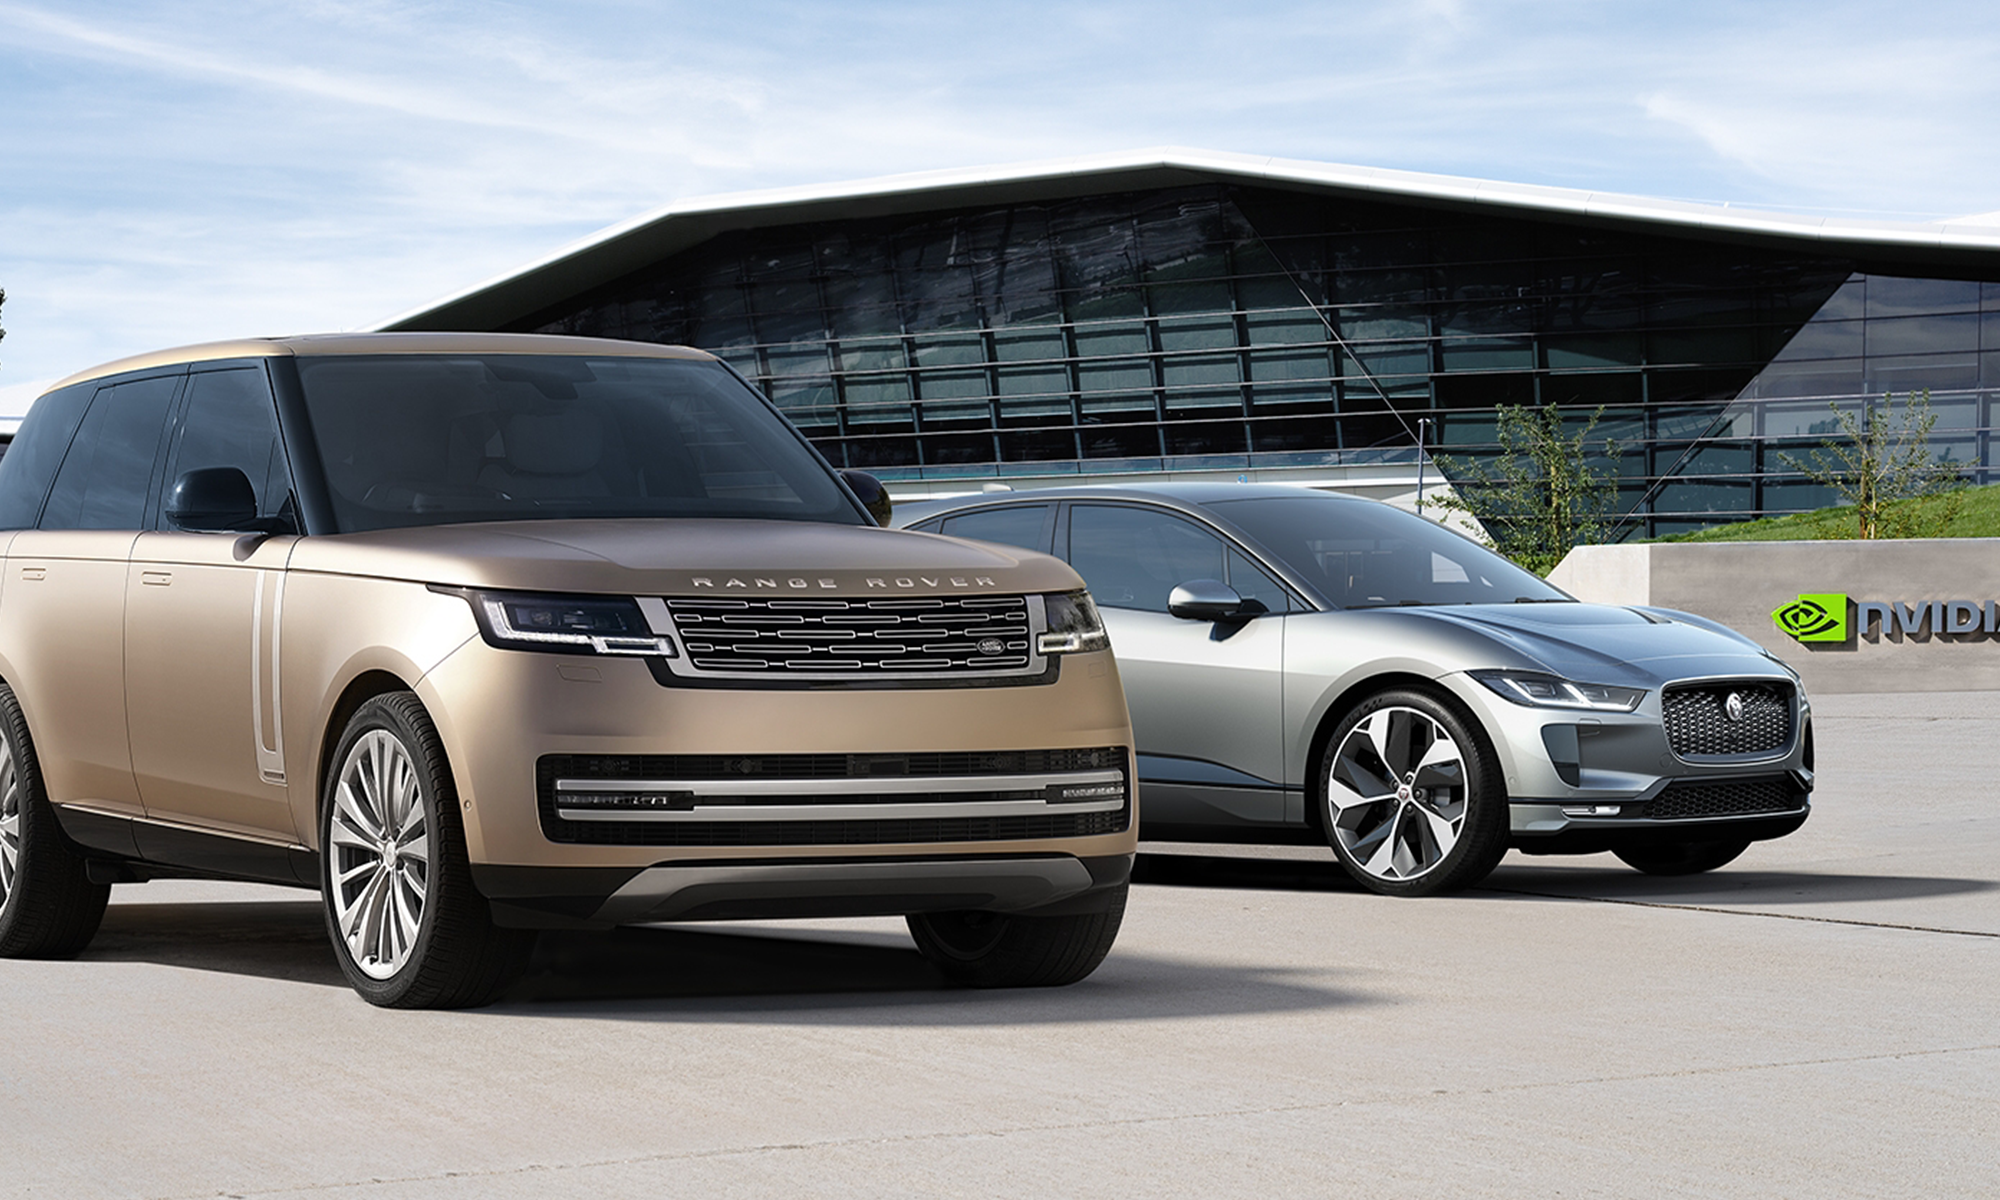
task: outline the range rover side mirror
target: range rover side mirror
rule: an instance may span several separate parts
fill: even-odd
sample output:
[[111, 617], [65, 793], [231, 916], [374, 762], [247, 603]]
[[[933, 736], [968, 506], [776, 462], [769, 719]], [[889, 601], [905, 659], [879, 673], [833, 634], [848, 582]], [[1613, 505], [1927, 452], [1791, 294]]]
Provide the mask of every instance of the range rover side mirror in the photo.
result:
[[176, 528], [197, 532], [246, 531], [259, 525], [255, 492], [245, 473], [237, 467], [212, 467], [186, 471], [178, 477], [165, 504], [164, 515]]
[[884, 485], [871, 474], [856, 470], [846, 469], [839, 472], [840, 478], [848, 486], [879, 525], [885, 527], [889, 525], [893, 509], [892, 502]]
[[1198, 579], [1188, 581], [1175, 587], [1169, 595], [1168, 610], [1172, 616], [1186, 620], [1209, 621], [1223, 621], [1250, 615], [1240, 595], [1226, 584], [1212, 579]]

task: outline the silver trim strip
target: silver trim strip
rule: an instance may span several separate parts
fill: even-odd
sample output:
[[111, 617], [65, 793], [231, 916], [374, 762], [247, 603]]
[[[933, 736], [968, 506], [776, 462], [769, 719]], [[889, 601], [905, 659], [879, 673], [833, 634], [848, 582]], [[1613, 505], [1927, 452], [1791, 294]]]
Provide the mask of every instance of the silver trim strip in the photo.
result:
[[1018, 859], [924, 860], [841, 863], [789, 862], [775, 865], [693, 866], [654, 867], [641, 872], [606, 900], [594, 919], [619, 923], [670, 920], [714, 902], [751, 898], [759, 901], [792, 900], [808, 907], [815, 901], [860, 897], [904, 899], [912, 909], [979, 907], [995, 911], [1018, 911], [1052, 904], [1087, 890], [1093, 881], [1088, 869], [1077, 859], [1068, 856]]
[[1116, 770], [1019, 775], [846, 777], [819, 779], [803, 778], [671, 780], [592, 780], [558, 779], [554, 784], [556, 793], [667, 793], [703, 796], [784, 796], [873, 795], [905, 793], [1034, 791], [1062, 785], [1123, 784], [1124, 774]]
[[1123, 796], [1115, 799], [1051, 803], [1043, 799], [995, 801], [958, 801], [873, 804], [698, 805], [691, 809], [584, 809], [557, 807], [557, 815], [564, 820], [588, 822], [761, 822], [795, 820], [876, 820], [1026, 816], [1117, 811], [1125, 806]]

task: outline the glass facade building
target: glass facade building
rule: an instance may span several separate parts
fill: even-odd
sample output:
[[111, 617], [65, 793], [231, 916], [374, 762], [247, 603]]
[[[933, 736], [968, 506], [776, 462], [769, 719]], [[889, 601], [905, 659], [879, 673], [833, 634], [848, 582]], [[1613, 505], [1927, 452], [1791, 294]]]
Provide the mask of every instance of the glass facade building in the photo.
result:
[[586, 287], [483, 326], [690, 344], [716, 352], [762, 389], [835, 462], [896, 480], [1063, 480], [1155, 470], [1219, 471], [1414, 461], [1419, 419], [1429, 419], [1429, 445], [1464, 463], [1495, 453], [1495, 414], [1502, 406], [1552, 403], [1619, 442], [1621, 536], [1647, 536], [1829, 502], [1791, 463], [1837, 427], [1831, 407], [1927, 393], [1938, 419], [1932, 442], [1980, 483], [1998, 479], [1991, 442], [2000, 390], [2000, 274], [1991, 255], [1863, 253], [1810, 239], [1728, 238], [1697, 228], [1289, 188], [1223, 178], [1164, 187], [954, 204], [949, 193], [896, 213], [760, 222], [716, 233]]

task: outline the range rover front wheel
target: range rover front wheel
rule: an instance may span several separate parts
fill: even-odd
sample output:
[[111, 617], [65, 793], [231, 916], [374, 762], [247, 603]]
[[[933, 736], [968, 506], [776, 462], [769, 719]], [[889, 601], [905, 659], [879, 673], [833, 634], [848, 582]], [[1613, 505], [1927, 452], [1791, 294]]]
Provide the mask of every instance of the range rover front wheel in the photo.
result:
[[1043, 917], [975, 911], [958, 911], [911, 914], [906, 918], [910, 932], [922, 954], [952, 982], [977, 988], [1063, 986], [1084, 979], [1097, 968], [1111, 949], [1121, 924], [1129, 887], [1121, 886], [1111, 895], [1106, 909], [1093, 913]]
[[494, 927], [487, 903], [472, 884], [453, 781], [434, 725], [414, 694], [392, 693], [367, 700], [350, 720], [337, 748], [321, 809], [322, 898], [337, 959], [354, 989], [373, 1004], [401, 1008], [455, 1008], [485, 1004], [524, 969], [534, 934]]
[[0, 956], [20, 958], [66, 958], [75, 956], [92, 940], [101, 922], [109, 896], [109, 885], [89, 882], [84, 863], [64, 842], [47, 798], [24, 715], [11, 688], [0, 683]]

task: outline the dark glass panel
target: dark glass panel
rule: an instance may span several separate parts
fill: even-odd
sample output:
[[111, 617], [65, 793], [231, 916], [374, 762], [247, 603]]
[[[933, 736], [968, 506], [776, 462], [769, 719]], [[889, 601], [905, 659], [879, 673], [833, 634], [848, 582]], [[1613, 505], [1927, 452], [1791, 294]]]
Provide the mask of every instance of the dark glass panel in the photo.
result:
[[1608, 366], [1637, 366], [1641, 364], [1644, 350], [1642, 337], [1636, 334], [1545, 334], [1540, 339], [1545, 365], [1554, 370]]
[[1553, 374], [1544, 377], [1541, 388], [1541, 400], [1545, 403], [1555, 403], [1564, 407], [1579, 406], [1593, 409], [1599, 406], [1640, 405], [1644, 398], [1644, 377], [1636, 372], [1627, 373]]
[[1011, 329], [993, 334], [996, 360], [1003, 362], [1062, 361], [1068, 353], [1062, 330], [1052, 327], [1030, 327], [1025, 329]]
[[1002, 462], [1028, 461], [1068, 460], [1078, 457], [1075, 431], [1065, 429], [1050, 429], [1004, 430], [997, 435]]
[[1463, 338], [1442, 338], [1439, 343], [1440, 360], [1439, 369], [1446, 372], [1463, 371], [1485, 371], [1532, 368], [1535, 364], [1534, 344], [1531, 339]]
[[84, 384], [49, 392], [35, 400], [0, 463], [0, 529], [34, 528], [55, 472], [65, 455], [96, 387], [92, 384]]
[[1325, 348], [1301, 348], [1294, 350], [1255, 350], [1248, 354], [1250, 379], [1261, 383], [1290, 380], [1326, 380], [1334, 377], [1335, 363]]
[[1183, 518], [1146, 507], [1077, 504], [1070, 509], [1067, 558], [1089, 587], [1094, 600], [1102, 606], [1165, 612], [1171, 589], [1192, 579], [1221, 579], [1225, 573], [1225, 544], [1211, 532]]
[[1863, 334], [1866, 323], [1859, 320], [1823, 320], [1815, 319], [1799, 329], [1782, 349], [1780, 357], [1783, 361], [1859, 357], [1863, 351]]
[[1870, 356], [1968, 352], [1979, 349], [1980, 317], [1977, 313], [1871, 319], [1865, 322], [1866, 353]]
[[[890, 426], [879, 431], [872, 428], [857, 429], [841, 440], [845, 448], [847, 466], [860, 469], [916, 465], [918, 461], [915, 437], [897, 435], [906, 434], [910, 426]], [[863, 433], [874, 435], [880, 436], [856, 436]]]
[[1225, 348], [1234, 348], [1238, 343], [1234, 319], [1225, 308], [1220, 314], [1191, 318], [1161, 318], [1156, 324], [1160, 347], [1166, 351], [1180, 351]]
[[910, 339], [917, 365], [924, 367], [975, 365], [987, 362], [987, 352], [984, 340], [978, 333], [920, 335]]
[[1978, 386], [1979, 363], [1976, 355], [1968, 353], [1959, 355], [1920, 355], [1873, 357], [1867, 360], [1864, 390], [1871, 393], [1886, 392], [1897, 394], [1926, 390], [1937, 391], [1974, 388]]
[[1338, 445], [1338, 430], [1336, 418], [1321, 405], [1318, 411], [1302, 409], [1295, 414], [1285, 413], [1282, 409], [1272, 416], [1260, 416], [1249, 423], [1252, 452], [1270, 452], [1332, 448]]
[[990, 463], [997, 461], [993, 436], [989, 433], [949, 433], [935, 434], [927, 432], [919, 439], [925, 465], [956, 465]]
[[1163, 427], [1166, 453], [1170, 455], [1186, 455], [1241, 454], [1247, 451], [1246, 433], [1242, 420], [1226, 421], [1171, 421]]
[[908, 367], [902, 339], [893, 339], [865, 340], [850, 339], [840, 343], [837, 356], [841, 371], [846, 372], [899, 371]]
[[1004, 396], [1034, 396], [1051, 397], [1066, 405], [1069, 391], [1069, 378], [1067, 369], [1060, 366], [1002, 367], [996, 372], [998, 394]]
[[1151, 387], [1154, 383], [1153, 365], [1147, 360], [1127, 361], [1086, 361], [1080, 363], [1077, 369], [1079, 387], [1083, 392], [1124, 391]]
[[1096, 459], [1146, 458], [1159, 455], [1162, 451], [1159, 426], [1151, 422], [1124, 424], [1101, 423], [1087, 417], [1078, 434], [1084, 457]]
[[1536, 400], [1533, 375], [1525, 373], [1512, 374], [1449, 374], [1437, 376], [1432, 382], [1438, 407], [1463, 409], [1474, 408], [1492, 408], [1504, 405], [1532, 405]]
[[926, 400], [984, 398], [991, 394], [987, 371], [981, 369], [960, 371], [930, 371], [916, 375], [918, 395]]
[[1235, 354], [1223, 355], [1170, 355], [1162, 358], [1163, 383], [1170, 389], [1236, 384], [1241, 381], [1239, 363]]
[[842, 393], [849, 410], [888, 405], [906, 407], [912, 400], [908, 378], [899, 374], [871, 377], [849, 377], [843, 381]]
[[1977, 312], [1980, 307], [1980, 286], [1977, 282], [1893, 277], [1877, 275], [1868, 277], [1866, 289], [1866, 315], [1871, 318], [1946, 312]]

